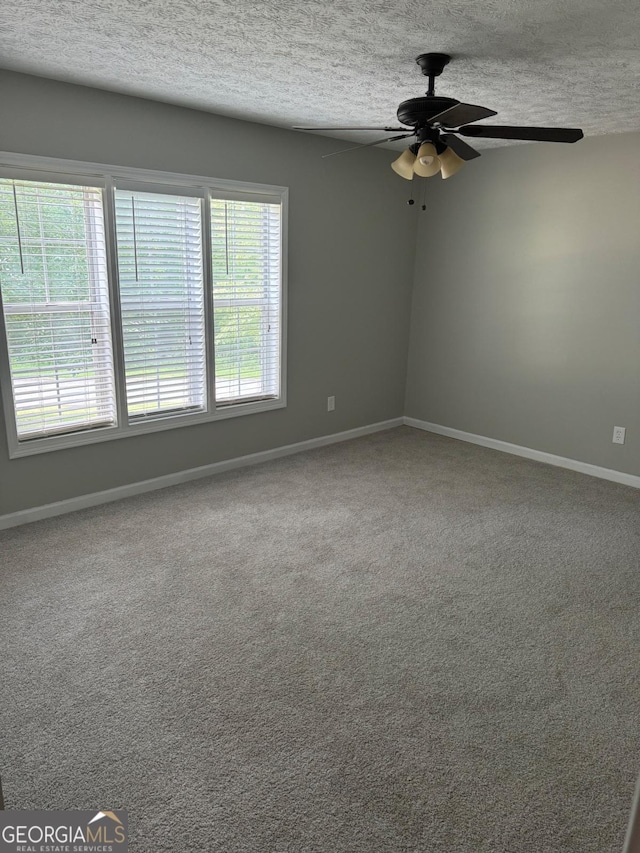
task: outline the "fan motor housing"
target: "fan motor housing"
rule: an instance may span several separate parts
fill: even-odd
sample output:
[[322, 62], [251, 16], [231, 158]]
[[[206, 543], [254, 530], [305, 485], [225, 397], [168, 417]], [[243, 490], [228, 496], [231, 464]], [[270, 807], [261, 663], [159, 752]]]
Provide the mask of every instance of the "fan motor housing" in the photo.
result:
[[408, 99], [400, 104], [397, 111], [397, 117], [400, 122], [409, 126], [416, 127], [421, 127], [427, 124], [431, 118], [461, 102], [453, 98], [430, 96]]

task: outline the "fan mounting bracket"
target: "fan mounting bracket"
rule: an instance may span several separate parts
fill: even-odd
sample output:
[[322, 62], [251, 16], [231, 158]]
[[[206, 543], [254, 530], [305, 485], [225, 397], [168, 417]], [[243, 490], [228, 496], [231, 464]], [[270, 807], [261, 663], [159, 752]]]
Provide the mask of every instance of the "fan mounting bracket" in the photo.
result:
[[427, 76], [429, 81], [427, 96], [434, 96], [435, 90], [435, 77], [440, 76], [445, 66], [451, 61], [450, 55], [441, 53], [427, 53], [419, 55], [416, 59], [416, 62], [421, 68], [423, 75]]
[[443, 53], [425, 53], [418, 56], [415, 61], [420, 67], [424, 75], [430, 77], [435, 77], [441, 75], [445, 67], [451, 61], [451, 56]]

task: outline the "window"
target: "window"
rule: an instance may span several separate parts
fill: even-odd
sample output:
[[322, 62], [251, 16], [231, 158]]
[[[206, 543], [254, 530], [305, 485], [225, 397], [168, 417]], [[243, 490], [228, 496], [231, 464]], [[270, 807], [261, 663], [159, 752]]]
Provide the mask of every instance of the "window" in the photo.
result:
[[237, 399], [265, 399], [279, 395], [280, 327], [280, 205], [238, 201], [211, 200], [211, 219], [215, 334], [216, 400], [228, 404]]
[[4, 324], [0, 338], [0, 368], [10, 453], [16, 456], [284, 406], [284, 264], [283, 240], [287, 190], [157, 173], [85, 165], [86, 173], [68, 170], [70, 164], [40, 160], [0, 154], [0, 288]]
[[20, 441], [94, 427], [115, 425], [114, 381], [101, 189], [94, 187], [0, 180], [0, 223], [2, 228], [1, 283], [7, 344], [12, 382], [17, 435]]
[[203, 411], [206, 407], [206, 359], [205, 346], [201, 200], [197, 198], [115, 189], [117, 249], [128, 417], [132, 420], [187, 411]]

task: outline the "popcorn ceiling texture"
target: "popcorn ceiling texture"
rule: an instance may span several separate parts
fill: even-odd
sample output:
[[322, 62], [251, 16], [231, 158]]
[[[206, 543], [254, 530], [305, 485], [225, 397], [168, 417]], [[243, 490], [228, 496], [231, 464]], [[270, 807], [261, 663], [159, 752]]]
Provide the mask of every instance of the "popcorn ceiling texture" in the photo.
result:
[[[440, 50], [454, 55], [436, 92], [499, 110], [495, 122], [583, 127], [587, 136], [640, 129], [638, 90], [640, 63], [637, 35], [640, 24], [640, 6], [636, 0], [535, 0], [433, 0], [428, 4], [419, 0], [344, 0], [340, 2], [275, 0], [269, 2], [208, 0], [101, 0], [87, 4], [73, 0], [5, 0], [0, 27], [1, 64], [11, 69], [185, 105], [253, 121], [283, 126], [298, 124], [393, 124], [399, 101], [424, 94], [426, 83], [414, 62], [416, 54]], [[331, 133], [342, 138], [371, 141], [371, 131], [360, 134]], [[478, 148], [495, 144], [477, 141]]]

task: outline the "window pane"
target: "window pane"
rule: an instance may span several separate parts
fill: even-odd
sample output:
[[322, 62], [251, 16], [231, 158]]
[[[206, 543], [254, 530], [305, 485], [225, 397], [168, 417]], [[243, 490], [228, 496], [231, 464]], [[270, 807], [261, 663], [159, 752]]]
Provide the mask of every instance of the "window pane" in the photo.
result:
[[18, 438], [22, 440], [116, 423], [113, 368], [102, 200], [100, 188], [0, 179], [0, 275]]
[[189, 411], [203, 411], [206, 407], [206, 378], [201, 200], [193, 197], [115, 190], [117, 244], [128, 411], [130, 420]]
[[211, 206], [216, 401], [223, 404], [278, 397], [280, 393], [281, 242], [281, 209], [279, 204], [212, 199]]

